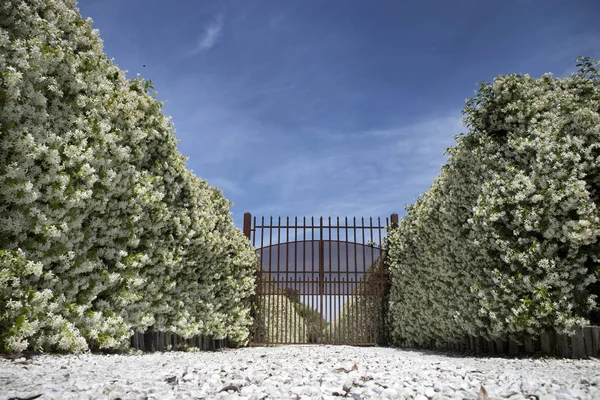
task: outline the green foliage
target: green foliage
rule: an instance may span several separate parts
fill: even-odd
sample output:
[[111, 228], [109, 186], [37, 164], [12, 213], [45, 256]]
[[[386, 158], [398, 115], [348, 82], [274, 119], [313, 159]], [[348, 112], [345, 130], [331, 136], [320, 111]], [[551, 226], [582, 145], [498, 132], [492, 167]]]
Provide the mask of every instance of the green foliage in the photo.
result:
[[[179, 153], [173, 127], [156, 98], [152, 83], [139, 77], [131, 81], [104, 53], [97, 31], [91, 30], [91, 21], [82, 19], [73, 1], [18, 0], [0, 3], [0, 222], [0, 248], [13, 254], [3, 268], [12, 286], [0, 301], [0, 309], [10, 309], [10, 313], [3, 314], [1, 346], [13, 350], [38, 347], [44, 350], [85, 351], [90, 348], [126, 349], [133, 330], [171, 332], [182, 336], [205, 335], [246, 343], [250, 321], [248, 300], [254, 289], [253, 274], [257, 256], [240, 230], [235, 227], [229, 213], [230, 204], [218, 190], [186, 169], [185, 158]], [[14, 268], [25, 260], [41, 267], [40, 279], [35, 274], [22, 275]], [[30, 288], [40, 295], [28, 296]]]
[[527, 75], [498, 76], [492, 84], [483, 83], [474, 98], [468, 100], [464, 110], [467, 133], [457, 137], [457, 144], [448, 150], [449, 160], [429, 190], [407, 209], [407, 215], [389, 236], [389, 249], [392, 283], [390, 306], [394, 340], [398, 343], [429, 346], [469, 334], [491, 338], [512, 337], [517, 339], [537, 334], [546, 329], [555, 329], [562, 333], [589, 321], [598, 323], [597, 306], [599, 271], [600, 201], [600, 88], [596, 62], [581, 57], [578, 61], [579, 72], [567, 78], [555, 78], [548, 74], [536, 80]]
[[58, 348], [63, 351], [74, 352], [80, 351], [86, 345], [75, 326], [56, 313], [58, 307], [55, 294], [49, 289], [38, 290], [46, 282], [54, 279], [51, 273], [44, 272], [41, 264], [27, 260], [22, 252], [16, 251], [0, 250], [0, 304], [4, 305], [0, 309], [0, 351], [5, 352], [23, 351], [28, 348], [39, 350], [48, 347]]

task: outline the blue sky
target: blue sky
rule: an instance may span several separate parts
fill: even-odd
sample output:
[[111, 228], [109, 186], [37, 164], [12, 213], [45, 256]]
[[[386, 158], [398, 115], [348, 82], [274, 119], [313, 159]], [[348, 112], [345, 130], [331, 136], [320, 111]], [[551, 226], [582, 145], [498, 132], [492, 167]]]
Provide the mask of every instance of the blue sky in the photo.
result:
[[465, 99], [472, 96], [479, 81], [490, 81], [499, 74], [516, 73], [567, 75], [575, 70], [575, 60], [580, 54], [600, 58], [600, 2], [596, 0], [418, 1], [291, 0], [247, 1], [81, 0], [78, 5], [84, 17], [91, 17], [105, 44], [105, 52], [132, 77], [137, 73], [154, 82], [160, 100], [166, 100], [165, 113], [173, 118], [181, 152], [189, 157], [188, 165], [197, 175], [223, 190], [226, 197], [235, 203], [231, 213], [240, 228], [245, 210], [259, 216], [387, 216], [402, 209], [427, 189], [445, 161], [444, 150], [453, 144], [455, 135], [465, 131], [461, 124], [461, 112]]

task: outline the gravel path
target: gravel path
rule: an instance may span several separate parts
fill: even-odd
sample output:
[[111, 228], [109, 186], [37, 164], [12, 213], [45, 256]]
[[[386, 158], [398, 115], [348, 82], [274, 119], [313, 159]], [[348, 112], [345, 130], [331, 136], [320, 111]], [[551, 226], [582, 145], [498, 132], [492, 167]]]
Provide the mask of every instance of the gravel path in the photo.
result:
[[381, 398], [411, 398], [420, 400], [454, 398], [477, 399], [482, 384], [491, 399], [600, 399], [600, 360], [515, 359], [458, 357], [447, 354], [386, 348], [305, 345], [262, 348], [231, 349], [218, 352], [185, 353], [181, 352], [126, 355], [37, 356], [30, 360], [20, 359], [15, 361], [0, 359], [0, 399], [25, 398], [40, 394], [40, 399], [118, 399], [167, 399], [184, 398], [207, 399], [336, 399], [342, 397], [358, 399]]

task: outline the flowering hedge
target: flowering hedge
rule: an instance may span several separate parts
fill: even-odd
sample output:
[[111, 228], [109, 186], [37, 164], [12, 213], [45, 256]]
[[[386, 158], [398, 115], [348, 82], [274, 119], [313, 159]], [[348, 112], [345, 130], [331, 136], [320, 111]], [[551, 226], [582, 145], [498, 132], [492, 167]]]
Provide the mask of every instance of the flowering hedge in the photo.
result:
[[566, 78], [555, 78], [548, 74], [536, 79], [526, 75], [499, 76], [492, 84], [482, 84], [475, 97], [467, 101], [464, 111], [468, 133], [458, 137], [456, 145], [448, 150], [450, 158], [431, 187], [414, 205], [410, 206], [398, 229], [390, 232], [389, 250], [392, 281], [390, 312], [395, 342], [423, 346], [470, 335], [492, 338], [511, 337], [518, 339], [549, 329], [565, 332], [590, 321], [598, 323], [597, 305], [600, 252], [600, 81], [593, 62], [582, 58], [579, 73]]
[[89, 348], [120, 349], [127, 347], [133, 330], [166, 331], [189, 337], [198, 333], [245, 343], [250, 321], [248, 298], [253, 293], [256, 257], [246, 238], [234, 225], [229, 213], [230, 204], [218, 190], [187, 171], [184, 157], [177, 150], [173, 127], [163, 113], [150, 82], [139, 78], [131, 80], [103, 53], [102, 43], [90, 20], [82, 20], [73, 0], [17, 0], [0, 3], [0, 205], [0, 350], [18, 351], [26, 348], [78, 352]]

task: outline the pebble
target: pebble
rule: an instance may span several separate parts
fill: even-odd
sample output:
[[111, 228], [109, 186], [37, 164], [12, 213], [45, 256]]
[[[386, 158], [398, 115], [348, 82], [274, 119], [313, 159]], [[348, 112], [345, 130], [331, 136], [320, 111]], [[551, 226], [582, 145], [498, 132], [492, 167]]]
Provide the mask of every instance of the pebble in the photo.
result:
[[321, 400], [345, 397], [359, 400], [377, 398], [426, 400], [451, 398], [476, 400], [481, 386], [485, 387], [490, 398], [527, 399], [536, 398], [548, 400], [600, 399], [600, 360], [514, 359], [495, 357], [458, 357], [454, 354], [428, 351], [408, 351], [396, 348], [313, 345], [228, 349], [222, 351], [186, 353], [182, 352], [154, 353], [134, 355], [36, 355], [27, 365], [6, 359], [0, 359], [0, 399], [15, 397], [25, 398], [41, 394], [41, 399], [117, 398], [180, 399], [302, 399]]

